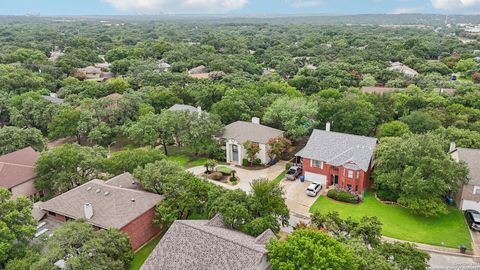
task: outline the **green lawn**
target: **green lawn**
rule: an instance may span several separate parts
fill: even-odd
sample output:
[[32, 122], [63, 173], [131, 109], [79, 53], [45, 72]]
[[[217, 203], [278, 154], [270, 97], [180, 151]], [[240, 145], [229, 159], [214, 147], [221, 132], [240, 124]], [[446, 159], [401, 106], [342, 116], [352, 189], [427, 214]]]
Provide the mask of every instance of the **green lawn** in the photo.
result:
[[350, 216], [355, 219], [359, 219], [363, 216], [377, 216], [383, 224], [382, 230], [382, 234], [389, 237], [410, 241], [440, 246], [444, 246], [456, 248], [463, 244], [471, 250], [471, 238], [465, 221], [462, 212], [454, 208], [449, 208], [448, 214], [437, 217], [426, 218], [417, 216], [413, 214], [406, 209], [396, 205], [389, 205], [381, 203], [374, 197], [373, 193], [367, 193], [363, 202], [358, 205], [343, 203], [335, 201], [324, 196], [320, 196], [312, 206], [310, 212], [318, 210], [323, 213], [337, 210], [343, 218]]
[[277, 184], [279, 184], [281, 181], [282, 180], [285, 178], [285, 174], [287, 170], [282, 171], [275, 179], [274, 179], [271, 181]]
[[202, 166], [206, 162], [207, 158], [203, 157], [195, 157], [188, 148], [184, 147], [168, 146], [167, 149], [168, 150], [168, 154], [167, 159], [171, 161], [175, 161], [181, 164], [184, 168], [189, 168], [197, 166]]
[[220, 165], [220, 166], [215, 167], [215, 170], [224, 174], [231, 174], [233, 170], [233, 169], [224, 165]]
[[129, 268], [129, 270], [138, 270], [143, 264], [147, 258], [156, 246], [160, 240], [162, 238], [163, 234], [161, 234], [156, 237], [152, 239], [149, 243], [144, 246], [134, 254], [134, 257], [132, 262]]

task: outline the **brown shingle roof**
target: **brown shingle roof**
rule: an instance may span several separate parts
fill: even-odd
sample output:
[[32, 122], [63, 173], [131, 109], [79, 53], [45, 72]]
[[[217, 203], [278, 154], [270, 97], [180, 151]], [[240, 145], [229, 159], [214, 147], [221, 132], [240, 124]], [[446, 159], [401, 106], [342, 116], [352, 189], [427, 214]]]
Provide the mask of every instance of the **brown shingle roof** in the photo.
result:
[[[173, 270], [194, 269], [211, 270], [215, 269], [230, 270], [253, 270], [257, 268], [266, 257], [267, 252], [264, 245], [257, 243], [257, 238], [224, 227], [218, 222], [218, 215], [212, 222], [207, 220], [176, 220], [164, 236], [141, 268], [141, 270], [149, 270], [166, 269]], [[268, 235], [272, 235], [266, 232], [263, 236]], [[261, 243], [265, 242], [262, 236]]]
[[42, 210], [54, 212], [74, 219], [85, 219], [85, 213], [84, 206], [87, 202], [93, 206], [93, 217], [87, 220], [88, 223], [103, 228], [116, 228], [120, 229], [147, 211], [154, 207], [162, 200], [162, 196], [148, 192], [118, 187], [107, 184], [102, 180], [94, 179], [84, 184], [43, 203], [41, 206]]
[[402, 88], [397, 88], [379, 87], [362, 87], [361, 90], [361, 92], [365, 93], [374, 94], [383, 94], [387, 93], [400, 92], [406, 89]]
[[269, 139], [278, 137], [283, 135], [284, 132], [281, 130], [259, 124], [243, 121], [237, 121], [225, 126], [224, 133], [220, 136], [225, 139], [235, 139], [238, 143], [242, 144], [247, 141], [250, 141], [258, 143], [266, 144]]
[[105, 182], [105, 184], [122, 188], [126, 188], [139, 190], [143, 190], [143, 188], [141, 184], [133, 175], [128, 172], [124, 172], [126, 173], [121, 174], [110, 179]]
[[36, 162], [40, 156], [40, 154], [30, 147], [22, 149], [2, 156], [0, 156], [0, 186], [9, 189], [16, 186], [26, 182], [34, 178], [35, 176], [35, 172], [34, 168]]

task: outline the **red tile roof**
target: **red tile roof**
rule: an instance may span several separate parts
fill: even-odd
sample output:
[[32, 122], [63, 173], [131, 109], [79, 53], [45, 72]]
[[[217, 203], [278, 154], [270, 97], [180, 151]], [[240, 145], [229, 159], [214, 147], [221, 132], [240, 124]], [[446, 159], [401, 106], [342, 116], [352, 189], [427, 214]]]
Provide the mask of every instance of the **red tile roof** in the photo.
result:
[[9, 189], [13, 187], [17, 186], [30, 180], [35, 177], [35, 164], [39, 157], [40, 157], [40, 153], [36, 152], [32, 147], [28, 147], [23, 149], [7, 154], [0, 156], [0, 186]]

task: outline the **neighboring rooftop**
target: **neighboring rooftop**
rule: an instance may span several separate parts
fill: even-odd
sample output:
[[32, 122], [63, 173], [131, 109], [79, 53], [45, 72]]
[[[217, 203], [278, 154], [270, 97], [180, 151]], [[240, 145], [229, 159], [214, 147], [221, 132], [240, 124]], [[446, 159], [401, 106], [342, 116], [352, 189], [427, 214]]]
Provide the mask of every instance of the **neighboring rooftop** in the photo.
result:
[[479, 185], [480, 187], [480, 149], [462, 148], [457, 148], [452, 152], [457, 152], [458, 154], [458, 160], [456, 161], [463, 161], [467, 164], [469, 171], [469, 184], [474, 185]]
[[275, 237], [271, 230], [266, 231], [256, 238], [231, 229], [226, 228], [221, 216], [217, 215], [211, 220], [176, 220], [162, 238], [156, 247], [147, 259], [140, 270], [150, 270], [165, 269], [174, 270], [193, 269], [212, 270], [216, 269], [235, 270], [247, 270], [266, 269], [258, 266], [267, 264], [265, 245], [271, 237]]
[[334, 132], [314, 129], [305, 147], [295, 155], [298, 156], [310, 159], [322, 161], [335, 166], [340, 166], [345, 164], [358, 166], [359, 169], [366, 171], [369, 169], [371, 159], [372, 159], [377, 140], [376, 138]]
[[50, 95], [42, 95], [42, 98], [52, 103], [58, 104], [62, 104], [64, 103], [64, 99], [59, 98], [55, 95], [57, 94], [52, 94]]
[[13, 187], [17, 186], [30, 180], [35, 178], [35, 164], [39, 157], [40, 157], [40, 153], [36, 152], [32, 147], [27, 147], [20, 150], [0, 156], [0, 186], [9, 189]]
[[387, 93], [400, 92], [405, 90], [405, 88], [398, 88], [380, 87], [362, 87], [361, 90], [361, 92], [365, 93], [374, 94], [383, 94]]
[[173, 106], [168, 109], [171, 111], [186, 111], [194, 113], [195, 112], [200, 112], [201, 110], [201, 108], [196, 108], [192, 106], [183, 104], [174, 104]]
[[[147, 211], [154, 207], [162, 200], [162, 196], [152, 193], [126, 188], [122, 188], [109, 184], [102, 180], [95, 179], [86, 183], [45, 202], [40, 205], [41, 209], [45, 211], [50, 211], [68, 217], [75, 219], [86, 219], [87, 222], [98, 227], [105, 228], [122, 228]], [[89, 218], [87, 209], [87, 205], [94, 214]]]
[[456, 89], [454, 88], [436, 88], [435, 87], [434, 92], [440, 94], [444, 94], [452, 96], [455, 95], [456, 91]]
[[391, 67], [389, 67], [389, 70], [392, 70], [400, 72], [410, 76], [414, 76], [418, 75], [418, 72], [415, 70], [402, 63], [398, 62], [393, 62], [392, 64], [391, 62]]
[[189, 70], [188, 69], [188, 74], [192, 75], [193, 74], [206, 74], [204, 73], [208, 74], [209, 72], [208, 68], [203, 65], [196, 67]]
[[258, 118], [253, 118], [251, 122], [241, 121], [237, 121], [225, 126], [224, 131], [221, 137], [225, 139], [233, 139], [242, 144], [247, 141], [250, 141], [258, 143], [266, 144], [271, 138], [275, 138], [283, 135], [284, 131], [263, 125], [260, 124]]

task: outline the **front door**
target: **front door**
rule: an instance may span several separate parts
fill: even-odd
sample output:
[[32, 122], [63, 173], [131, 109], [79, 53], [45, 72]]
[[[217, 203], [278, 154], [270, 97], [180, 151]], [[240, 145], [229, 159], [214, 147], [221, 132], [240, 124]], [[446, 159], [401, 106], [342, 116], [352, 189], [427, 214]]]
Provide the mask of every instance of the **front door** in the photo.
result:
[[338, 185], [338, 175], [332, 175], [333, 183], [333, 185]]
[[238, 162], [239, 160], [238, 146], [236, 145], [232, 145], [232, 161]]

